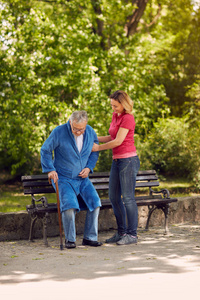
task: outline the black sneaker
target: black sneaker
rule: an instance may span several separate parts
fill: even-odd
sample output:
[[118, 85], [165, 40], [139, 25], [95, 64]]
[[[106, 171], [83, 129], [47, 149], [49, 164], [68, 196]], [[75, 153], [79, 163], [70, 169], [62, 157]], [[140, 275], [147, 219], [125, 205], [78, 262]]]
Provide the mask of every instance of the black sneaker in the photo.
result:
[[75, 242], [66, 241], [65, 239], [65, 247], [69, 249], [76, 248], [76, 246]]
[[105, 242], [108, 243], [115, 243], [119, 241], [123, 236], [124, 235], [120, 235], [118, 232], [112, 236], [112, 237], [108, 239], [107, 238]]

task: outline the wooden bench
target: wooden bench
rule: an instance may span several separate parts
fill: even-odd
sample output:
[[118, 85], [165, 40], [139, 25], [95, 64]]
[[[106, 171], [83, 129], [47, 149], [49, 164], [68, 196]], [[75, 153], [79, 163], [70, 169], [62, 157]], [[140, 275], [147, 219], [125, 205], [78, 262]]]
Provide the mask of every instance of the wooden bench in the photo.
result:
[[[45, 245], [48, 245], [47, 238], [47, 227], [48, 217], [50, 213], [57, 213], [57, 203], [48, 203], [47, 194], [51, 193], [55, 193], [53, 186], [48, 182], [48, 178], [47, 174], [43, 175], [32, 175], [22, 176], [21, 181], [22, 179], [24, 190], [24, 195], [31, 195], [32, 199], [32, 204], [26, 206], [27, 211], [31, 217], [31, 223], [30, 227], [29, 240], [32, 241], [33, 239], [33, 228], [36, 220], [42, 217], [43, 223], [43, 237]], [[149, 224], [152, 213], [157, 209], [161, 209], [163, 211], [165, 218], [164, 226], [165, 232], [163, 233], [168, 234], [169, 231], [168, 226], [168, 216], [170, 203], [178, 201], [176, 198], [171, 198], [168, 189], [163, 189], [159, 191], [155, 191], [151, 188], [160, 186], [159, 185], [158, 177], [155, 170], [148, 170], [146, 171], [139, 171], [137, 175], [136, 184], [136, 194], [139, 188], [140, 193], [145, 187], [148, 192], [143, 195], [136, 196], [136, 201], [138, 206], [148, 206], [148, 215], [145, 230], [149, 230]], [[111, 208], [112, 207], [107, 195], [108, 195], [109, 183], [109, 172], [95, 172], [89, 176], [99, 195], [101, 199], [102, 203], [101, 209]], [[37, 195], [43, 195], [38, 199], [34, 198]]]

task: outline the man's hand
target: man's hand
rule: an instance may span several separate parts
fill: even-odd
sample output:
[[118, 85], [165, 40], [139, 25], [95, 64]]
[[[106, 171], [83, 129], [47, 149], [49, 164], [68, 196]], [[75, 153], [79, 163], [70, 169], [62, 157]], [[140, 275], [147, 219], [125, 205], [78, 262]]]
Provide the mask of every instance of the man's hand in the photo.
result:
[[79, 174], [79, 176], [83, 178], [87, 178], [90, 172], [90, 169], [88, 168], [84, 168]]
[[53, 179], [53, 180], [55, 184], [58, 179], [58, 175], [56, 171], [52, 171], [48, 173], [48, 178], [50, 179], [48, 180]]

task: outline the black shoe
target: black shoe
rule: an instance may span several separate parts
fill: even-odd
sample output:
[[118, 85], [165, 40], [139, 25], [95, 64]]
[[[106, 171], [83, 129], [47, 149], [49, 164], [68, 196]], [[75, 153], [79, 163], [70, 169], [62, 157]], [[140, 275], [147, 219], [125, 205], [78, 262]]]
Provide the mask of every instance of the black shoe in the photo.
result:
[[75, 242], [66, 241], [65, 239], [65, 247], [69, 249], [76, 248], [76, 246]]
[[83, 238], [82, 245], [86, 245], [90, 246], [95, 247], [101, 246], [103, 244], [101, 242], [95, 241], [84, 239]]

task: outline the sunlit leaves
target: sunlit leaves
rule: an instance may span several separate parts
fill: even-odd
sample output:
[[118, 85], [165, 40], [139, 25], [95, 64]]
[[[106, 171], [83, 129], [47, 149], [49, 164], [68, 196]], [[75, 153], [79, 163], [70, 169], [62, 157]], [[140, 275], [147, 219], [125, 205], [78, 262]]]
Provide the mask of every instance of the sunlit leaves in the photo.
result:
[[[72, 111], [76, 109], [86, 109], [89, 116], [89, 124], [93, 126], [99, 135], [107, 134], [112, 114], [109, 97], [112, 92], [118, 89], [127, 90], [134, 102], [134, 113], [136, 121], [136, 135], [142, 141], [148, 137], [160, 117], [165, 118], [171, 113], [182, 113], [179, 104], [190, 113], [189, 122], [194, 115], [197, 121], [196, 105], [191, 105], [191, 99], [197, 98], [194, 94], [195, 81], [198, 85], [199, 63], [199, 37], [198, 33], [199, 15], [198, 10], [193, 10], [191, 1], [153, 0], [149, 1], [144, 14], [140, 21], [136, 34], [126, 37], [125, 26], [135, 8], [131, 1], [121, 0], [77, 1], [61, 1], [3, 0], [0, 9], [0, 42], [1, 46], [0, 55], [1, 62], [0, 69], [0, 124], [1, 128], [0, 139], [0, 167], [9, 169], [14, 173], [24, 172], [33, 166], [34, 162], [39, 163], [39, 151], [42, 144], [53, 128], [59, 124], [66, 122]], [[111, 155], [109, 151], [100, 154], [99, 168], [107, 168], [111, 160]]]

